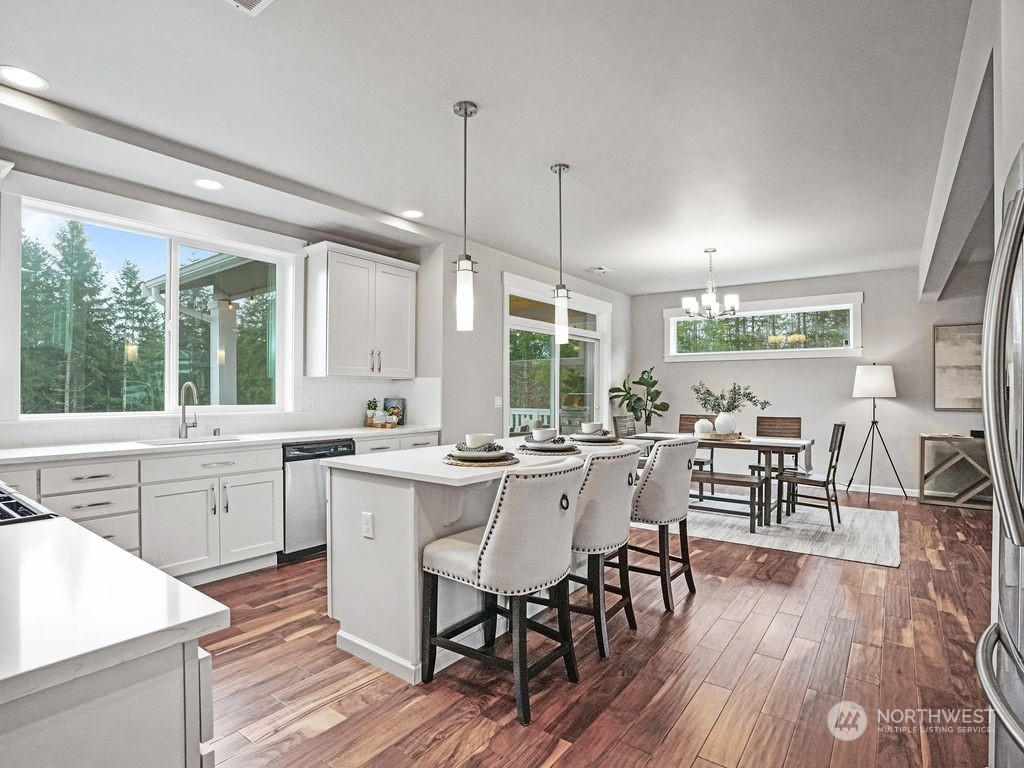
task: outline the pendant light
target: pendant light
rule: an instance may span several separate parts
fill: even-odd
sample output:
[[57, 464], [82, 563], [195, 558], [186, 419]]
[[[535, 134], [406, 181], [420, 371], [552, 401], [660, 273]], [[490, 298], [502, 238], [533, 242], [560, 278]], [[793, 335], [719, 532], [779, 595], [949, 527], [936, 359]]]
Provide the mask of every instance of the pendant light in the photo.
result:
[[735, 315], [738, 311], [739, 303], [738, 294], [726, 294], [723, 299], [723, 304], [719, 304], [713, 270], [712, 257], [717, 248], [707, 248], [703, 250], [708, 255], [708, 273], [706, 291], [701, 297], [699, 305], [696, 298], [688, 296], [683, 298], [681, 304], [684, 311], [691, 317], [702, 316], [706, 319], [714, 319], [721, 316]]
[[462, 253], [456, 263], [456, 331], [472, 331], [474, 315], [474, 295], [473, 276], [475, 272], [475, 266], [471, 257], [467, 252], [467, 189], [468, 185], [467, 176], [468, 118], [474, 116], [478, 110], [477, 104], [469, 101], [459, 101], [453, 107], [455, 114], [463, 119], [463, 246]]
[[569, 171], [570, 167], [564, 163], [557, 163], [550, 166], [550, 170], [558, 176], [558, 210], [559, 232], [559, 276], [558, 283], [554, 288], [553, 294], [555, 307], [555, 343], [559, 345], [568, 343], [569, 338], [568, 331], [568, 309], [569, 291], [563, 282], [562, 265], [562, 175]]

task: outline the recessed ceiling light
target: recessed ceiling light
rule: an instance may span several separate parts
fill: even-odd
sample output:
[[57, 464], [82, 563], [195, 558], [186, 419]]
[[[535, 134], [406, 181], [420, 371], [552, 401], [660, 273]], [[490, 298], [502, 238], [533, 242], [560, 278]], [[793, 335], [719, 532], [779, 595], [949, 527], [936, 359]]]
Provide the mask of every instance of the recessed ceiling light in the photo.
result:
[[215, 191], [222, 190], [224, 185], [218, 181], [210, 179], [201, 178], [193, 181], [194, 185], [202, 189]]
[[46, 90], [49, 86], [49, 82], [39, 75], [26, 69], [20, 67], [9, 65], [0, 66], [0, 78], [10, 84], [20, 88], [35, 90]]
[[612, 270], [609, 268], [601, 266], [593, 266], [589, 268], [588, 267], [587, 271], [597, 275], [604, 275], [610, 273]]
[[405, 218], [412, 219], [417, 219], [422, 218], [424, 215], [423, 211], [412, 209], [401, 211], [401, 216]]

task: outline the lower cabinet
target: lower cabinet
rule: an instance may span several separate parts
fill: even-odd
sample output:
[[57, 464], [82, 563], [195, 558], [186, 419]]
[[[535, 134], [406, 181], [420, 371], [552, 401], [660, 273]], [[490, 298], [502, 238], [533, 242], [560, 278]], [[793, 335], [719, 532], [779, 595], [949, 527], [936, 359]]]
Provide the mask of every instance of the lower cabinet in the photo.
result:
[[283, 501], [282, 470], [276, 469], [242, 474], [143, 485], [141, 497], [142, 522], [141, 551], [144, 560], [172, 575], [181, 575], [276, 552], [283, 547]]

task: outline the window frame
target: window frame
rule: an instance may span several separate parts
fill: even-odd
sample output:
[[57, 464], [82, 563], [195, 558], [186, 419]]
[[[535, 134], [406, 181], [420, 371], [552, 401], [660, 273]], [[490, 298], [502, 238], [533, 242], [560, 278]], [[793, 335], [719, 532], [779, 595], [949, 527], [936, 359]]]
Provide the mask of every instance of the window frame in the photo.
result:
[[[0, 296], [7, 308], [0, 315], [18, 330], [0, 341], [0, 347], [16, 365], [17, 375], [0, 384], [0, 419], [23, 421], [86, 420], [118, 418], [137, 419], [177, 414], [180, 384], [177, 370], [178, 324], [178, 247], [183, 246], [214, 250], [276, 265], [276, 316], [275, 404], [200, 405], [199, 413], [232, 414], [267, 412], [295, 412], [301, 397], [302, 324], [303, 302], [295, 287], [303, 283], [304, 241], [190, 213], [23, 174], [12, 174], [5, 185], [14, 189], [0, 193]], [[168, 243], [167, 291], [175, 291], [164, 310], [168, 345], [165, 351], [165, 387], [163, 409], [149, 411], [28, 414], [21, 413], [21, 224], [23, 208], [112, 228], [165, 238]]]
[[784, 298], [744, 302], [736, 316], [754, 316], [784, 312], [803, 312], [842, 309], [850, 309], [850, 345], [843, 347], [815, 348], [790, 348], [681, 353], [675, 351], [676, 328], [678, 323], [695, 321], [686, 316], [680, 306], [663, 309], [664, 353], [662, 362], [671, 363], [792, 358], [862, 357], [862, 330], [861, 325], [863, 292], [848, 293]]

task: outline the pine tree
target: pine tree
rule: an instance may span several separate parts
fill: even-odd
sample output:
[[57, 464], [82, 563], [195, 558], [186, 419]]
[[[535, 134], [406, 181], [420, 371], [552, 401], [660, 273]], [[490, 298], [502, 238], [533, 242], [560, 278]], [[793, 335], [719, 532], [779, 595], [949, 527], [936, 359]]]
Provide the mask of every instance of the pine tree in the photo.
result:
[[60, 293], [58, 275], [52, 265], [54, 258], [38, 240], [23, 237], [21, 269], [21, 413], [31, 414], [59, 412], [63, 398], [58, 384], [62, 355], [62, 346], [58, 338], [59, 319], [57, 310]]
[[123, 348], [121, 405], [125, 411], [161, 410], [163, 404], [164, 392], [164, 361], [165, 337], [163, 313], [153, 300], [144, 294], [138, 265], [131, 261], [125, 261], [117, 276], [116, 283], [111, 291], [113, 318], [112, 336], [114, 343], [123, 342]]

